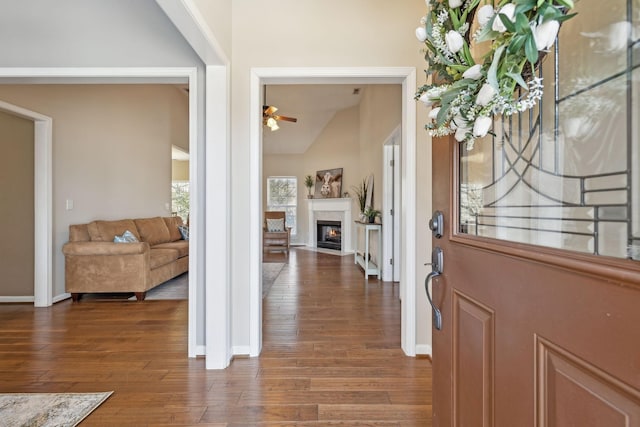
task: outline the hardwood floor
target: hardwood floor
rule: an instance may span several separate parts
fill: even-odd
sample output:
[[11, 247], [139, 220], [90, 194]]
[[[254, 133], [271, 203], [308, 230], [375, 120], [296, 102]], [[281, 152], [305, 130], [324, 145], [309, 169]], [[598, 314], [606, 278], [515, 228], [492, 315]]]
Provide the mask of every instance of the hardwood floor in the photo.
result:
[[[263, 352], [259, 358], [236, 358], [225, 371], [204, 370], [204, 359], [187, 359], [187, 301], [100, 301], [62, 302], [51, 307], [36, 309], [28, 305], [0, 305], [0, 392], [89, 392], [114, 390], [114, 394], [83, 422], [81, 426], [185, 426], [198, 425], [221, 426], [288, 426], [431, 426], [431, 366], [429, 360], [405, 357], [400, 349], [400, 308], [397, 285], [379, 282], [373, 278], [366, 282], [350, 256], [341, 257], [293, 249], [287, 264], [264, 300]], [[270, 254], [266, 259], [282, 257]]]

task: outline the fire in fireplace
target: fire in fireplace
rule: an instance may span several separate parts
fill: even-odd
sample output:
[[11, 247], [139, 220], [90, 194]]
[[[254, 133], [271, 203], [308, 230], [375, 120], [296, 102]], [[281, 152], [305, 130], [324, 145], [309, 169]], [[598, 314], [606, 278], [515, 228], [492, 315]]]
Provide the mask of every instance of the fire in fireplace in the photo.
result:
[[338, 250], [342, 250], [341, 227], [341, 221], [333, 221], [320, 220], [316, 221], [317, 229], [316, 237], [317, 236], [316, 246], [319, 248], [324, 248]]

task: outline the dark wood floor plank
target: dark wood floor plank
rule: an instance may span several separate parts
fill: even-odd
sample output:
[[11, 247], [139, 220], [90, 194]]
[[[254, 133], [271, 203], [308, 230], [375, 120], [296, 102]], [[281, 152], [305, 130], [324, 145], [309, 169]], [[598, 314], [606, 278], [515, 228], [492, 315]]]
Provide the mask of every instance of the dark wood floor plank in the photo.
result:
[[77, 304], [65, 301], [48, 308], [36, 309], [27, 304], [0, 304], [0, 392], [81, 392], [114, 391], [113, 395], [84, 421], [81, 426], [210, 426], [214, 427], [255, 426], [341, 426], [402, 427], [431, 425], [431, 365], [429, 360], [406, 357], [400, 349], [400, 305], [397, 285], [364, 279], [362, 271], [353, 264], [353, 258], [323, 254], [294, 248], [288, 256], [267, 253], [264, 260], [287, 263], [263, 303], [263, 349], [260, 358], [238, 357], [226, 371], [206, 371], [203, 358], [186, 358], [188, 305], [187, 301], [146, 301], [142, 303], [120, 299], [86, 299]]

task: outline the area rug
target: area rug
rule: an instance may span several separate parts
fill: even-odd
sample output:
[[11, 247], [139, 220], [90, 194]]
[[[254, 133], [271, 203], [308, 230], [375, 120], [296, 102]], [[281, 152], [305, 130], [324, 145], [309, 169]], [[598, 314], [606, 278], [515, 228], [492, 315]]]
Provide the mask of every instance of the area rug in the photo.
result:
[[104, 392], [102, 393], [18, 393], [0, 394], [0, 426], [58, 427], [72, 427], [77, 425], [110, 396], [114, 392]]
[[262, 298], [265, 298], [268, 294], [275, 281], [281, 272], [285, 265], [284, 263], [262, 263]]
[[[149, 290], [146, 295], [145, 300], [184, 300], [188, 299], [189, 286], [188, 273], [185, 273], [167, 281]], [[136, 296], [132, 296], [128, 300], [136, 300]]]

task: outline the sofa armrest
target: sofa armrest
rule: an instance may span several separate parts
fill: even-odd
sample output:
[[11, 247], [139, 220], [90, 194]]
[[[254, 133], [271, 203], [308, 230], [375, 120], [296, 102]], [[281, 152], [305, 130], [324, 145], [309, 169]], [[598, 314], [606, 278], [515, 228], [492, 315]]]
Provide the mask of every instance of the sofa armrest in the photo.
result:
[[62, 250], [65, 256], [84, 256], [107, 255], [132, 255], [141, 254], [149, 251], [150, 249], [149, 244], [145, 242], [131, 243], [97, 242], [68, 242], [63, 245]]

